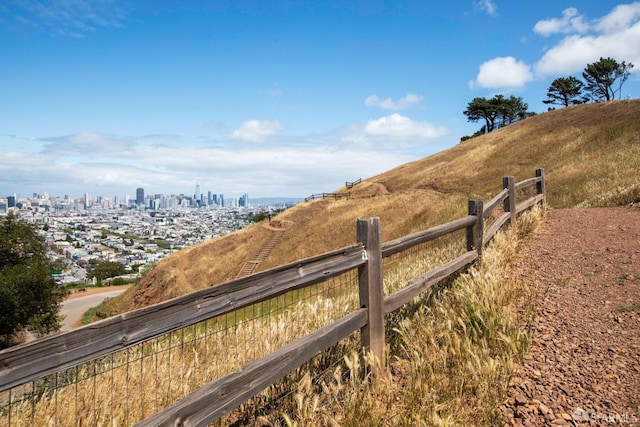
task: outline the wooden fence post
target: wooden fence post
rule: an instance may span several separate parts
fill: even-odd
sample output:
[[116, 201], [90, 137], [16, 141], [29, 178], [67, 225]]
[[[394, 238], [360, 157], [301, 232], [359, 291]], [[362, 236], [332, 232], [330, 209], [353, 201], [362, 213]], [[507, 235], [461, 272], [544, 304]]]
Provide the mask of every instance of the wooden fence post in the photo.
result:
[[543, 168], [539, 168], [535, 170], [536, 177], [540, 177], [541, 179], [540, 181], [536, 183], [536, 186], [537, 194], [542, 195], [543, 195], [543, 199], [541, 203], [542, 208], [546, 210], [546, 185], [545, 181], [546, 181], [545, 173]]
[[359, 284], [360, 306], [368, 310], [368, 322], [361, 330], [361, 340], [363, 348], [369, 351], [376, 357], [380, 364], [384, 365], [385, 332], [384, 327], [384, 306], [381, 241], [381, 230], [379, 217], [362, 219], [360, 217], [357, 221], [357, 242], [364, 244], [368, 259], [367, 263], [360, 267], [358, 271]]
[[503, 188], [508, 190], [508, 198], [504, 202], [503, 208], [505, 212], [510, 212], [510, 225], [514, 228], [517, 224], [516, 199], [515, 182], [515, 178], [512, 176], [508, 176], [503, 178]]
[[483, 230], [484, 226], [483, 215], [483, 201], [479, 199], [472, 199], [468, 201], [468, 214], [471, 215], [476, 216], [476, 223], [471, 227], [467, 227], [467, 251], [476, 250], [479, 256], [482, 256], [483, 240]]

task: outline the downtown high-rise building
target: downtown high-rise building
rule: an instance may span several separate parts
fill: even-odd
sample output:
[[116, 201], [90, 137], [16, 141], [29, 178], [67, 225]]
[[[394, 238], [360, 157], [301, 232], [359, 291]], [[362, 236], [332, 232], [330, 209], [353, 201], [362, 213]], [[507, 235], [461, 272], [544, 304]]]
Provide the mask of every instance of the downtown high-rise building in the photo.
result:
[[245, 192], [240, 198], [239, 202], [239, 206], [242, 207], [248, 208], [249, 206], [248, 193]]
[[137, 188], [136, 191], [136, 204], [140, 205], [144, 205], [144, 189], [142, 188]]

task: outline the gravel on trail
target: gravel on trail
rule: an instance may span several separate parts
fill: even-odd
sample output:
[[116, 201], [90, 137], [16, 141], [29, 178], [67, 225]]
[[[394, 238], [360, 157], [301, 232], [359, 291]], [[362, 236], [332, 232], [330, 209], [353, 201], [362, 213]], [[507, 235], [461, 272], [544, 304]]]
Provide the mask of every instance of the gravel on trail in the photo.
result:
[[549, 210], [545, 221], [525, 244], [515, 268], [516, 277], [529, 283], [536, 290], [536, 318], [533, 342], [523, 364], [513, 377], [508, 388], [508, 399], [500, 409], [508, 425], [539, 426], [620, 425], [640, 425], [640, 205], [610, 208]]

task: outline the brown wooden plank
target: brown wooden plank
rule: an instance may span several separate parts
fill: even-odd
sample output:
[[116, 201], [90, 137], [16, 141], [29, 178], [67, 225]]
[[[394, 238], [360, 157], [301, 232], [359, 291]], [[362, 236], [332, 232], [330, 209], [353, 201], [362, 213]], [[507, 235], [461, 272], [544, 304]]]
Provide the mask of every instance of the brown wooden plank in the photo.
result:
[[505, 212], [499, 216], [491, 225], [491, 226], [486, 229], [483, 236], [483, 245], [487, 246], [486, 245], [504, 225], [506, 223], [510, 220], [510, 216], [511, 216], [510, 212]]
[[349, 336], [363, 326], [367, 320], [366, 309], [360, 309], [331, 324], [324, 327], [232, 373], [211, 382], [179, 401], [141, 422], [136, 426], [205, 426], [241, 404], [267, 387], [299, 367], [317, 354]]
[[544, 198], [544, 195], [540, 194], [526, 200], [517, 205], [516, 209], [518, 214], [525, 210], [526, 210], [538, 203], [543, 202]]
[[539, 177], [535, 177], [533, 178], [527, 179], [519, 182], [515, 184], [515, 186], [516, 190], [520, 190], [528, 187], [531, 186], [537, 185], [537, 183], [542, 179]]
[[498, 206], [503, 203], [507, 199], [509, 194], [507, 188], [505, 188], [486, 204], [484, 205], [483, 212], [483, 218], [486, 218], [491, 215], [492, 211]]
[[476, 216], [468, 216], [443, 224], [435, 226], [423, 231], [418, 232], [396, 239], [383, 243], [382, 248], [382, 257], [388, 257], [394, 254], [408, 249], [418, 244], [424, 243], [468, 227], [476, 223]]
[[546, 181], [544, 168], [538, 168], [535, 172], [536, 176], [539, 180], [536, 185], [536, 190], [538, 194], [543, 196], [541, 202], [543, 209], [546, 209]]
[[177, 329], [263, 301], [293, 290], [319, 283], [363, 265], [366, 261], [366, 253], [362, 245], [357, 244], [352, 246], [309, 258], [220, 285], [200, 290], [190, 294], [106, 319], [75, 330], [50, 336], [22, 345], [0, 351], [0, 391], [49, 374], [128, 347]]
[[481, 255], [483, 247], [483, 237], [484, 220], [482, 215], [483, 209], [483, 201], [479, 199], [473, 199], [468, 201], [468, 212], [470, 216], [477, 218], [473, 225], [467, 228], [466, 237], [467, 235], [467, 250], [475, 249], [478, 253], [478, 255]]
[[368, 321], [361, 331], [361, 340], [363, 349], [372, 353], [380, 363], [384, 364], [385, 332], [384, 324], [383, 301], [384, 297], [381, 246], [381, 230], [379, 218], [357, 219], [357, 241], [364, 245], [369, 261], [358, 269], [359, 282], [359, 293], [360, 307], [368, 309]]
[[512, 228], [517, 226], [516, 198], [515, 179], [513, 176], [509, 176], [503, 178], [503, 186], [507, 189], [509, 194], [507, 199], [504, 201], [504, 205], [503, 210], [510, 213], [509, 221]]
[[384, 310], [385, 314], [389, 313], [398, 309], [425, 291], [431, 286], [452, 274], [458, 271], [478, 258], [478, 254], [474, 249], [439, 267], [428, 272], [422, 275], [410, 280], [408, 285], [402, 289], [384, 298]]

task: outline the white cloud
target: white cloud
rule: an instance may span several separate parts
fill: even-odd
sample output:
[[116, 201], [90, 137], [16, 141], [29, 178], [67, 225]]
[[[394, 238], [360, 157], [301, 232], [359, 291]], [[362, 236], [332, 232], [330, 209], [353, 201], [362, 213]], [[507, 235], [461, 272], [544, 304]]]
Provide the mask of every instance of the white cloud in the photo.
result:
[[372, 95], [366, 98], [364, 102], [365, 106], [370, 107], [379, 107], [383, 109], [392, 110], [396, 111], [406, 109], [412, 107], [421, 103], [424, 97], [416, 94], [410, 93], [396, 101], [390, 98], [381, 99], [376, 95]]
[[578, 14], [578, 9], [571, 7], [564, 10], [562, 14], [562, 18], [553, 18], [537, 22], [534, 27], [534, 32], [546, 37], [558, 33], [584, 33], [589, 29], [589, 25], [584, 21], [584, 17]]
[[597, 61], [600, 57], [611, 57], [619, 61], [631, 62], [635, 64], [640, 63], [640, 1], [626, 5], [619, 5], [608, 14], [596, 21], [589, 29], [588, 34], [573, 34], [566, 37], [545, 53], [535, 66], [536, 75], [540, 77], [554, 75], [578, 72], [584, 69], [587, 64]]
[[[610, 13], [598, 19], [589, 21], [575, 8], [567, 8], [562, 13], [562, 17], [543, 20], [536, 23], [533, 31], [545, 37], [560, 33], [565, 35], [557, 44], [548, 49], [536, 63], [532, 66], [511, 57], [500, 57], [492, 59], [481, 64], [477, 78], [469, 83], [470, 88], [512, 89], [521, 87], [533, 80], [550, 76], [581, 72], [587, 64], [595, 62], [601, 57], [611, 57], [620, 62], [624, 61], [636, 64], [640, 63], [640, 1], [634, 3], [616, 6]], [[631, 72], [639, 72], [638, 67]]]
[[148, 193], [187, 194], [194, 189], [197, 181], [205, 191], [213, 191], [231, 198], [248, 191], [253, 197], [268, 196], [304, 197], [319, 192], [337, 190], [348, 180], [370, 177], [435, 151], [426, 143], [449, 132], [425, 122], [415, 121], [397, 114], [351, 126], [342, 134], [272, 138], [269, 144], [245, 144], [246, 138], [264, 139], [283, 128], [278, 122], [247, 121], [235, 132], [238, 140], [225, 140], [223, 145], [213, 141], [207, 144], [198, 137], [195, 145], [182, 136], [166, 134], [131, 136], [107, 135], [96, 132], [81, 132], [62, 136], [33, 138], [33, 143], [25, 143], [20, 149], [13, 135], [0, 135], [0, 186], [8, 193], [30, 194], [34, 192], [78, 196], [87, 192], [94, 196], [133, 195], [137, 187], [143, 187]]
[[54, 137], [43, 139], [45, 143], [43, 152], [64, 155], [80, 155], [90, 157], [98, 157], [114, 155], [118, 156], [122, 156], [131, 151], [135, 147], [136, 143], [132, 138], [109, 135], [93, 132], [78, 132], [73, 134], [59, 137]]
[[61, 158], [53, 155], [38, 155], [16, 152], [1, 152], [0, 160], [0, 186], [28, 194], [32, 192], [46, 192], [57, 195], [69, 194], [76, 197], [84, 193], [107, 196], [133, 194], [136, 187], [143, 187], [150, 193], [180, 194], [192, 192], [196, 182], [200, 183], [203, 190], [212, 191], [233, 197], [246, 191], [255, 196], [292, 196], [302, 197], [324, 191], [332, 191], [342, 186], [345, 180], [369, 177], [409, 161], [414, 157], [399, 151], [385, 152], [378, 150], [366, 150], [342, 145], [329, 144], [313, 146], [247, 146], [226, 148], [206, 147], [158, 146], [138, 146], [135, 155], [138, 159], [136, 166], [99, 160]]
[[632, 26], [634, 22], [638, 21], [640, 17], [640, 2], [635, 2], [635, 3], [619, 5], [614, 8], [612, 12], [599, 20], [595, 25], [596, 30], [606, 33], [615, 33]]
[[484, 88], [518, 88], [523, 86], [534, 78], [530, 66], [512, 57], [498, 57], [481, 64], [477, 80], [477, 85]]
[[479, 0], [474, 2], [474, 6], [479, 9], [486, 11], [489, 15], [493, 16], [497, 16], [497, 7], [494, 1], [492, 0]]
[[351, 126], [343, 137], [343, 141], [353, 143], [364, 144], [375, 143], [377, 147], [386, 146], [411, 146], [420, 144], [427, 140], [435, 139], [445, 135], [449, 132], [447, 128], [438, 127], [426, 122], [415, 121], [396, 113], [378, 119], [370, 120], [365, 124]]
[[264, 142], [267, 138], [277, 134], [284, 129], [283, 125], [277, 120], [273, 121], [247, 120], [240, 127], [229, 134], [228, 137], [232, 139], [251, 142]]
[[[239, 146], [224, 148], [209, 147], [193, 148], [172, 147], [142, 148], [141, 155], [164, 173], [157, 178], [165, 180], [152, 184], [166, 192], [177, 186], [188, 191], [192, 189], [196, 181], [200, 183], [203, 190], [210, 190], [231, 196], [245, 192], [255, 196], [295, 196], [302, 197], [325, 191], [333, 191], [341, 187], [346, 180], [369, 177], [412, 160], [413, 157], [400, 151], [364, 150], [327, 141], [324, 145], [294, 144]], [[175, 182], [165, 182], [169, 178]], [[140, 175], [146, 178], [147, 173]]]

